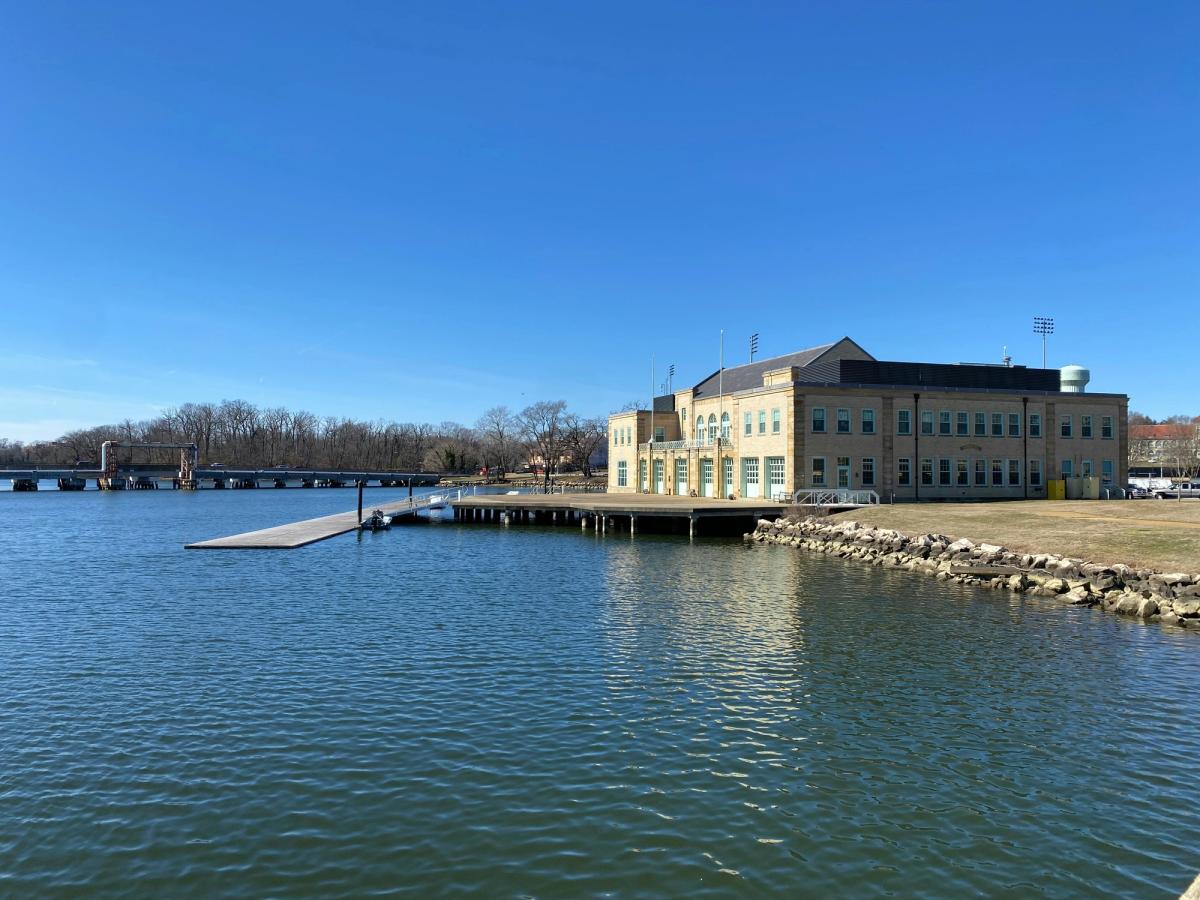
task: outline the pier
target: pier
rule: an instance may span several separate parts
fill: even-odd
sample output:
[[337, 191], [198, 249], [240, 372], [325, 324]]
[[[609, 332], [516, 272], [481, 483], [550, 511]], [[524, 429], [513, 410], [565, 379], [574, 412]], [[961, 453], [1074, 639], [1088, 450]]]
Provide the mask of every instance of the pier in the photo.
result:
[[775, 519], [792, 507], [790, 503], [763, 499], [729, 500], [644, 494], [565, 495], [484, 495], [462, 498], [452, 503], [455, 519], [462, 522], [564, 526], [571, 525], [604, 533], [610, 531], [672, 533], [687, 533], [691, 538], [704, 531], [711, 533], [741, 533], [752, 528], [759, 518]]
[[[225, 537], [206, 540], [185, 545], [185, 549], [293, 549], [357, 530], [362, 516], [362, 510], [354, 510]], [[439, 502], [445, 502], [445, 498], [429, 495], [372, 506], [395, 518], [411, 517]]]

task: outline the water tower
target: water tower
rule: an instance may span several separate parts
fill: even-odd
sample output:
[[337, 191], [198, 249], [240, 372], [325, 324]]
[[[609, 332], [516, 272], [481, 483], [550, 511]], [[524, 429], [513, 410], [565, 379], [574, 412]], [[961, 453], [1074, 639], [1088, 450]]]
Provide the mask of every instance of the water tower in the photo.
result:
[[1062, 392], [1073, 393], [1084, 393], [1086, 386], [1090, 380], [1090, 371], [1086, 368], [1076, 365], [1068, 365], [1060, 368], [1060, 388]]

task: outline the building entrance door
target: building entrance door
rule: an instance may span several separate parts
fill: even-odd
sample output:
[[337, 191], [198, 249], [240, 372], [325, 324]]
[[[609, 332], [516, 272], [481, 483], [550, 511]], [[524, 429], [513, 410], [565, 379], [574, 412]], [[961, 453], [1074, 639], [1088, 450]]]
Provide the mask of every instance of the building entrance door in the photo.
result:
[[688, 463], [686, 459], [677, 459], [675, 463], [675, 482], [675, 494], [679, 496], [684, 496], [688, 495]]
[[744, 478], [743, 493], [743, 497], [748, 498], [756, 498], [760, 496], [759, 463], [758, 458], [747, 458], [743, 460], [743, 472]]
[[701, 468], [700, 472], [701, 476], [701, 495], [704, 497], [714, 497], [713, 464], [713, 459], [702, 459], [700, 463]]
[[664, 474], [664, 460], [658, 459], [653, 461], [653, 492], [659, 494], [665, 493]]

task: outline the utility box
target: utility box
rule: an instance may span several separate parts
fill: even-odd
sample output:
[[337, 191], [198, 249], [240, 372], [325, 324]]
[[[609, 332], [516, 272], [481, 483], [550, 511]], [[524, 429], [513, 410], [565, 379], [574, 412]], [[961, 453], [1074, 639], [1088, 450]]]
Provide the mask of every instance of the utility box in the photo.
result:
[[1047, 500], [1062, 500], [1066, 499], [1066, 482], [1062, 479], [1051, 479], [1047, 481]]

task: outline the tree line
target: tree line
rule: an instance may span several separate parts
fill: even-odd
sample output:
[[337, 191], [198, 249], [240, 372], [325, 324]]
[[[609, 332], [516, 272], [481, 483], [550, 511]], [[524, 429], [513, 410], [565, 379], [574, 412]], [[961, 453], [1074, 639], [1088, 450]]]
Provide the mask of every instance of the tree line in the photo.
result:
[[502, 405], [487, 410], [472, 427], [448, 420], [439, 424], [377, 421], [371, 423], [278, 408], [260, 408], [244, 400], [227, 400], [220, 403], [186, 403], [151, 419], [70, 431], [53, 441], [23, 443], [0, 438], [0, 466], [65, 466], [98, 464], [101, 444], [107, 440], [198, 444], [201, 465], [215, 463], [260, 468], [281, 467], [470, 473], [485, 467], [511, 473], [531, 464], [543, 467], [548, 481], [551, 471], [579, 471], [590, 477], [595, 466], [606, 461], [607, 419], [571, 413], [563, 401], [540, 401], [515, 412]]

